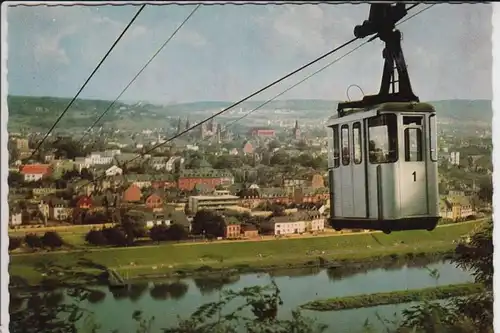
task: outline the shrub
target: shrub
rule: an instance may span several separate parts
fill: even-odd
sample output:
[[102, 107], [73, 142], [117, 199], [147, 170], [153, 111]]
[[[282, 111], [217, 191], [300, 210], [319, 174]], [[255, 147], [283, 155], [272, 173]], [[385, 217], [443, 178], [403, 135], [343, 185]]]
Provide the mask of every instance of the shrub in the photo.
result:
[[64, 243], [62, 238], [57, 232], [53, 231], [47, 231], [43, 236], [41, 239], [44, 246], [46, 246], [52, 248], [60, 248]]
[[22, 244], [22, 238], [18, 237], [9, 237], [9, 251], [12, 251], [19, 248]]
[[107, 228], [103, 229], [103, 233], [107, 240], [108, 244], [116, 246], [124, 246], [128, 245], [128, 241], [127, 236], [124, 231], [116, 227], [111, 227], [113, 228]]
[[172, 240], [177, 241], [186, 239], [188, 237], [188, 233], [186, 229], [181, 225], [177, 224], [172, 224], [167, 230], [167, 236], [169, 240]]
[[85, 239], [85, 241], [90, 244], [92, 245], [99, 246], [103, 246], [108, 245], [108, 241], [103, 231], [99, 230], [91, 230], [86, 234]]
[[43, 247], [43, 243], [41, 238], [35, 234], [34, 234], [31, 233], [26, 235], [24, 240], [27, 245], [31, 248], [33, 249], [36, 248], [41, 248]]
[[150, 229], [149, 234], [150, 237], [152, 241], [158, 242], [168, 240], [168, 227], [164, 225], [155, 225]]

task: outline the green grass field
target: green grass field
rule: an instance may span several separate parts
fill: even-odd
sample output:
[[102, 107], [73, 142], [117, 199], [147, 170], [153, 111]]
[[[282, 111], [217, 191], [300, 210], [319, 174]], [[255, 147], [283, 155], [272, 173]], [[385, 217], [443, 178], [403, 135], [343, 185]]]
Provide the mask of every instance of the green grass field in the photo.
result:
[[[276, 265], [298, 264], [316, 260], [320, 257], [331, 260], [364, 260], [377, 257], [395, 255], [404, 255], [408, 253], [437, 253], [451, 250], [457, 245], [452, 242], [473, 231], [482, 221], [440, 227], [431, 232], [419, 231], [398, 232], [387, 235], [381, 233], [345, 235], [326, 237], [239, 242], [180, 244], [169, 243], [160, 245], [123, 248], [99, 248], [83, 251], [38, 253], [10, 255], [10, 274], [21, 276], [31, 281], [39, 281], [42, 275], [33, 268], [37, 265], [49, 262], [79, 269], [77, 263], [80, 258], [85, 259], [97, 264], [114, 268], [121, 272], [126, 272], [131, 278], [146, 274], [168, 273], [178, 270], [192, 270], [204, 266], [215, 268], [236, 268], [241, 267], [264, 268]], [[86, 268], [89, 272], [96, 270]]]
[[406, 303], [436, 300], [470, 295], [484, 291], [483, 284], [469, 283], [460, 284], [432, 287], [420, 289], [406, 290], [360, 295], [312, 301], [301, 306], [302, 309], [316, 311], [333, 311], [371, 307], [375, 306]]

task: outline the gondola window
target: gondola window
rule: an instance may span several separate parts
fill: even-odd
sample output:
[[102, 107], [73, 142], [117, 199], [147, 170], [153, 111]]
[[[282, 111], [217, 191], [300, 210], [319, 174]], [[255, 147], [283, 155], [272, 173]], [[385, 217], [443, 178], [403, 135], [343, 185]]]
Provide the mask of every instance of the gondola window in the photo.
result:
[[419, 128], [407, 128], [404, 130], [405, 150], [405, 161], [410, 162], [418, 162], [423, 161], [422, 146], [422, 130]]
[[436, 142], [437, 136], [437, 128], [436, 119], [435, 115], [431, 115], [430, 117], [429, 115], [429, 135], [430, 141], [429, 139], [430, 149], [430, 155], [431, 161], [436, 162], [437, 160], [437, 149], [436, 151], [437, 144], [437, 140]]
[[360, 164], [362, 161], [362, 148], [361, 129], [361, 125], [359, 122], [355, 122], [353, 126], [353, 159], [355, 164]]
[[342, 125], [341, 130], [342, 153], [342, 165], [346, 166], [350, 164], [350, 152], [349, 133], [349, 129], [348, 125]]
[[373, 117], [368, 120], [369, 134], [368, 132], [369, 148], [369, 159], [370, 163], [378, 164], [381, 163], [395, 163], [398, 159], [397, 116], [394, 114], [384, 114], [379, 116]]
[[329, 159], [329, 167], [332, 168], [337, 168], [340, 166], [339, 151], [339, 132], [338, 125], [335, 125], [331, 127], [332, 131], [330, 133], [331, 136], [329, 138], [330, 142]]

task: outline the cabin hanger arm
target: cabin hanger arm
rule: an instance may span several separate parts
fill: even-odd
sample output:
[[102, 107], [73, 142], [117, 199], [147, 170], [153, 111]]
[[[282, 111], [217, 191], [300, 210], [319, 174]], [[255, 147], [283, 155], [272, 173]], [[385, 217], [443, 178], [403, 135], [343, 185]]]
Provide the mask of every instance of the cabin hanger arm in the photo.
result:
[[[339, 115], [343, 117], [345, 109], [362, 108], [366, 108], [386, 102], [419, 102], [419, 98], [413, 93], [408, 72], [401, 45], [401, 32], [395, 29], [395, 24], [407, 14], [406, 5], [403, 3], [390, 4], [384, 3], [373, 3], [371, 6], [368, 20], [364, 21], [363, 24], [355, 27], [354, 33], [357, 38], [364, 38], [368, 36], [373, 35], [372, 39], [379, 37], [385, 43], [385, 47], [383, 51], [384, 65], [380, 89], [378, 94], [365, 96], [362, 100], [349, 102], [339, 103], [338, 108]], [[398, 88], [396, 92], [396, 83], [398, 83]]]

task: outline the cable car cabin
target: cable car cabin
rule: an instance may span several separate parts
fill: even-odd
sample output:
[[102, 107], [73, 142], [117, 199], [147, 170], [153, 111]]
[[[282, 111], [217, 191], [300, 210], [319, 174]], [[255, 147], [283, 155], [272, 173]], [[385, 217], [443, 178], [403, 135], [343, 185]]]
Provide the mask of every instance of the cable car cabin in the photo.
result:
[[433, 106], [426, 103], [404, 102], [388, 102], [369, 109], [355, 109], [345, 113], [342, 117], [334, 116], [328, 120], [329, 145], [329, 156], [330, 222], [334, 229], [364, 229], [381, 230], [387, 233], [393, 231], [425, 229], [431, 231], [436, 227], [439, 217], [436, 116]]

